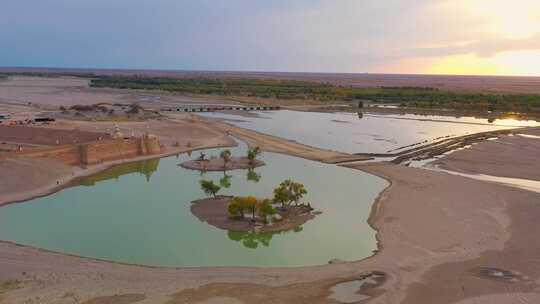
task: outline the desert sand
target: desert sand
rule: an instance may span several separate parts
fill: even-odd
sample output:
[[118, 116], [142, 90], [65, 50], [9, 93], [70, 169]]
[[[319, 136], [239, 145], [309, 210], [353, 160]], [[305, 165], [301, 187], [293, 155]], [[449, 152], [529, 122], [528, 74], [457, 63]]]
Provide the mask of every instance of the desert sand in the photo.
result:
[[[164, 93], [162, 92], [149, 92], [132, 90], [102, 89], [93, 88], [89, 87], [89, 80], [75, 77], [54, 77], [56, 78], [21, 76], [14, 76], [5, 81], [0, 82], [0, 102], [16, 105], [26, 105], [30, 103], [45, 110], [54, 109], [60, 106], [71, 106], [76, 104], [87, 105], [102, 103], [138, 103], [147, 106], [157, 103], [161, 106], [174, 105], [180, 103], [195, 104], [208, 103], [208, 101], [199, 97], [193, 96], [184, 96]], [[213, 102], [219, 103], [227, 102], [223, 99], [215, 98]]]
[[497, 140], [484, 142], [480, 145], [474, 145], [466, 150], [456, 151], [452, 153], [443, 159], [436, 161], [434, 164], [444, 169], [470, 174], [482, 174], [507, 177], [528, 179], [540, 181], [540, 164], [539, 160], [540, 150], [540, 129], [534, 129], [511, 136], [500, 136]]

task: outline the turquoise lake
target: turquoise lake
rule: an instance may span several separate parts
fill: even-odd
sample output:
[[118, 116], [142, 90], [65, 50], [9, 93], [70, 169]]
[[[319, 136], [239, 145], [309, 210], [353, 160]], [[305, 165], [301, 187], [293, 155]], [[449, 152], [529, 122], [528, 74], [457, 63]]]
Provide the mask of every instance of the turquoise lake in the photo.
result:
[[[385, 180], [359, 171], [272, 153], [263, 153], [260, 158], [267, 164], [251, 172], [244, 170], [227, 172], [231, 186], [220, 194], [270, 197], [274, 187], [287, 178], [304, 183], [309, 192], [304, 200], [323, 213], [297, 230], [274, 234], [232, 233], [215, 228], [198, 220], [190, 213], [190, 201], [205, 197], [199, 186], [199, 179], [211, 179], [218, 183], [224, 176], [223, 172], [201, 173], [176, 166], [181, 162], [199, 156], [196, 151], [191, 157], [185, 154], [179, 156], [120, 165], [99, 174], [85, 178], [77, 185], [48, 196], [0, 208], [0, 239], [61, 252], [128, 263], [161, 266], [299, 266], [326, 264], [330, 259], [354, 260], [369, 257], [376, 248], [375, 232], [367, 223], [371, 208], [377, 196], [388, 184]], [[245, 154], [245, 146], [233, 149], [233, 155]], [[219, 155], [219, 148], [205, 151], [209, 155]]]

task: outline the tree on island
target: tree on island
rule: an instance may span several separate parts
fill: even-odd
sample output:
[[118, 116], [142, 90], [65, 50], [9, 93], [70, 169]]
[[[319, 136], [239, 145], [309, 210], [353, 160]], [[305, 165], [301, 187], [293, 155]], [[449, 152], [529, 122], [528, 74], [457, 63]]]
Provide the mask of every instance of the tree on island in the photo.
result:
[[278, 187], [274, 189], [274, 196], [273, 200], [275, 204], [281, 204], [283, 209], [287, 209], [293, 201], [297, 207], [299, 201], [307, 192], [307, 191], [304, 185], [300, 183], [294, 182], [288, 179], [282, 182]]
[[276, 213], [276, 211], [274, 207], [272, 205], [272, 200], [268, 199], [265, 199], [259, 203], [258, 208], [258, 213], [260, 217], [262, 217], [265, 222], [266, 222], [266, 218], [268, 215], [272, 215]]
[[209, 180], [201, 180], [200, 183], [201, 188], [204, 192], [204, 193], [208, 195], [212, 195], [215, 199], [218, 192], [219, 192], [221, 188], [220, 186], [215, 184], [213, 181]]
[[260, 148], [258, 147], [254, 147], [256, 148], [250, 149], [252, 148], [248, 149], [247, 153], [247, 157], [249, 161], [249, 162], [252, 166], [254, 164], [256, 159], [261, 152]]
[[266, 221], [266, 216], [269, 215], [275, 214], [275, 210], [272, 205], [272, 201], [268, 199], [260, 200], [253, 196], [249, 196], [245, 197], [234, 197], [231, 201], [228, 206], [228, 211], [230, 215], [234, 217], [238, 217], [241, 219], [245, 219], [246, 212], [250, 212], [252, 217], [251, 219], [254, 223], [257, 219], [257, 215], [265, 221]]
[[259, 204], [259, 200], [255, 197], [253, 196], [249, 196], [245, 198], [245, 202], [244, 202], [246, 210], [252, 213], [252, 221], [255, 222], [256, 218], [256, 212], [258, 208]]
[[307, 194], [307, 190], [303, 184], [295, 182], [291, 182], [289, 185], [291, 199], [295, 204], [295, 206], [298, 206], [298, 202], [303, 196]]
[[239, 217], [242, 219], [246, 218], [245, 217], [245, 212], [244, 214], [245, 206], [244, 201], [245, 203], [245, 201], [243, 197], [234, 197], [231, 201], [228, 206], [228, 211], [230, 215], [235, 217]]
[[223, 168], [225, 169], [227, 166], [227, 164], [231, 159], [232, 154], [230, 150], [226, 149], [226, 150], [221, 151], [220, 156], [220, 158], [222, 158], [224, 163]]
[[286, 209], [286, 205], [289, 200], [289, 196], [287, 192], [286, 193], [286, 188], [282, 186], [279, 186], [273, 190], [274, 194], [273, 201], [274, 204], [281, 204], [282, 209]]

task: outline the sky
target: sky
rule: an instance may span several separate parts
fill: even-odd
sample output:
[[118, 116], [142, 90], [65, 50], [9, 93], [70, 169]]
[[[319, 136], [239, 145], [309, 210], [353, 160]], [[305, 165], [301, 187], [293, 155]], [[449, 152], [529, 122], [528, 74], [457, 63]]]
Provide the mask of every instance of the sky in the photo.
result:
[[0, 12], [0, 66], [10, 66], [205, 70], [382, 73], [506, 75], [540, 75], [540, 0], [218, 0], [2, 0]]

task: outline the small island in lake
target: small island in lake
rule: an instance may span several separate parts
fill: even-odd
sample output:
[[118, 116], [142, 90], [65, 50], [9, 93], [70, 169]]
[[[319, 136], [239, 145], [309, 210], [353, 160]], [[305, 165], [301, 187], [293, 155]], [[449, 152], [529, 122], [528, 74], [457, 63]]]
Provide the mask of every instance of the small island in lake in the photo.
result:
[[208, 159], [204, 153], [201, 153], [197, 159], [184, 162], [178, 165], [186, 169], [205, 171], [224, 171], [244, 169], [251, 169], [265, 165], [266, 164], [262, 161], [255, 158], [260, 154], [260, 150], [258, 147], [253, 149], [249, 149], [246, 157], [233, 157], [230, 150], [223, 150], [218, 157], [212, 157]]
[[293, 182], [289, 180], [282, 182], [274, 191], [274, 197], [271, 199], [261, 199], [251, 196], [244, 197], [222, 196], [216, 195], [220, 187], [209, 181], [202, 180], [200, 185], [206, 193], [214, 195], [209, 198], [193, 201], [190, 208], [192, 213], [200, 220], [218, 228], [230, 231], [241, 232], [278, 232], [292, 230], [301, 226], [310, 220], [314, 219], [321, 212], [314, 212], [310, 204], [297, 203], [307, 192], [302, 184]]

